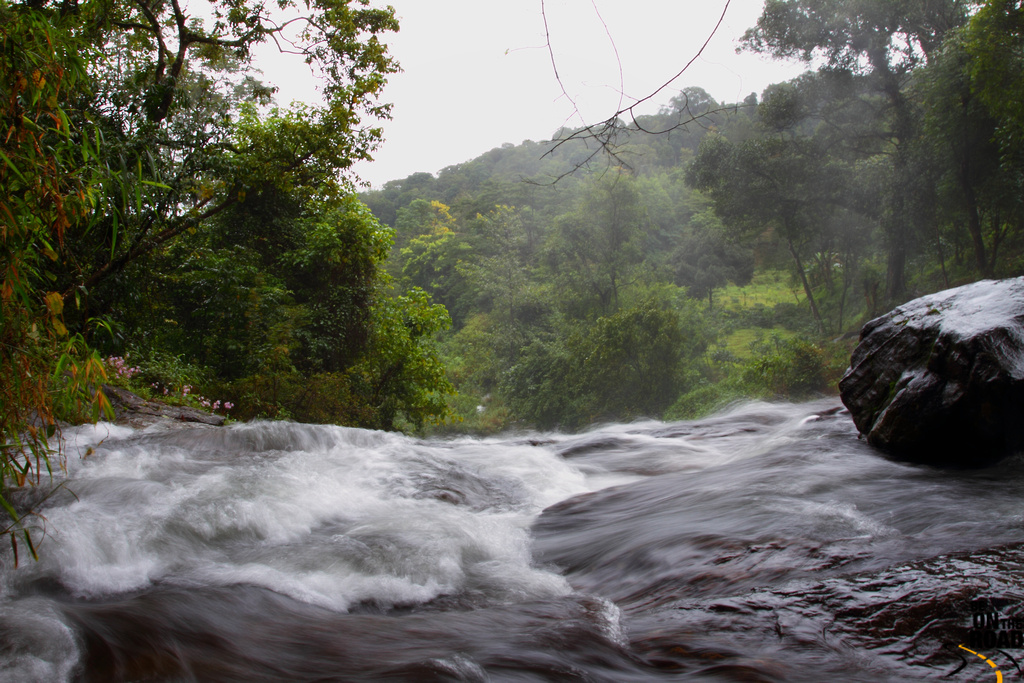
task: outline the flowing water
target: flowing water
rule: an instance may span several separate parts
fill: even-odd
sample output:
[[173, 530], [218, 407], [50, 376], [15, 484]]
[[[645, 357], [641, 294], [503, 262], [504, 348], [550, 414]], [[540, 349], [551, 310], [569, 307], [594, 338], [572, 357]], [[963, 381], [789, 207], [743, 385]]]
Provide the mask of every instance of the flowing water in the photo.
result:
[[698, 422], [614, 424], [579, 435], [525, 434], [486, 439], [426, 440], [346, 428], [262, 422], [217, 429], [141, 432], [106, 425], [68, 430], [68, 475], [40, 506], [46, 529], [38, 563], [0, 554], [0, 681], [629, 681], [662, 680], [789, 681], [1017, 680], [1024, 662], [1020, 639], [1024, 607], [1024, 462], [1016, 458], [980, 472], [943, 470], [889, 460], [859, 440], [848, 414], [831, 400], [801, 405], [749, 404]]

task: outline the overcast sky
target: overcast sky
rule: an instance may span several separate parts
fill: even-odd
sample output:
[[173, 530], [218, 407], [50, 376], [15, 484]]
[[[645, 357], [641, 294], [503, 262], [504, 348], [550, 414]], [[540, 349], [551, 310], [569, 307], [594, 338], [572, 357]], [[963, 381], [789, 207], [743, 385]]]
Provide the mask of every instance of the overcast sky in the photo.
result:
[[[466, 161], [502, 144], [547, 139], [562, 125], [576, 126], [601, 120], [665, 83], [696, 55], [722, 15], [726, 0], [544, 0], [548, 29], [560, 80], [569, 96], [562, 93], [547, 47], [540, 0], [389, 0], [401, 22], [401, 30], [386, 40], [404, 70], [390, 79], [383, 98], [394, 103], [393, 120], [384, 124], [386, 141], [372, 164], [359, 165], [357, 173], [375, 186], [421, 171], [434, 173], [447, 166]], [[734, 102], [804, 71], [799, 64], [780, 62], [745, 53], [736, 55], [737, 38], [757, 21], [764, 0], [731, 0], [723, 23], [704, 52], [683, 75], [651, 102], [644, 111], [653, 112], [686, 86], [701, 86], [720, 102]], [[272, 64], [263, 66], [268, 81], [280, 87], [279, 102], [308, 98], [315, 85], [292, 68], [279, 75]]]

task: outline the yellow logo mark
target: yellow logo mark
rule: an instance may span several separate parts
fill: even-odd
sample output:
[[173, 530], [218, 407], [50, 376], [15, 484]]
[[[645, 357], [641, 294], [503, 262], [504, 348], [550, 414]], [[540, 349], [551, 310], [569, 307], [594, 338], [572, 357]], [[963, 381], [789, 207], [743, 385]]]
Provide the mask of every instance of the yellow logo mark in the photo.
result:
[[982, 659], [990, 665], [995, 670], [997, 678], [997, 683], [1002, 683], [1003, 680], [1002, 675], [997, 666], [994, 662], [983, 655], [968, 648], [961, 644], [958, 647]]

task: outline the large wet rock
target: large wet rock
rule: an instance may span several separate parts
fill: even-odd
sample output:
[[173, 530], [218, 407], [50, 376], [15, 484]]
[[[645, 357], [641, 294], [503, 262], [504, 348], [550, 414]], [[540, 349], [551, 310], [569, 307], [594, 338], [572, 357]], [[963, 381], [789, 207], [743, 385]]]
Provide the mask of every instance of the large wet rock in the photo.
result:
[[901, 457], [935, 464], [977, 467], [988, 465], [1006, 456], [1024, 450], [1024, 277], [999, 281], [983, 281], [918, 298], [868, 323], [863, 329], [849, 368], [839, 384], [841, 396], [859, 429], [872, 444]]
[[170, 428], [187, 426], [191, 427], [200, 425], [215, 426], [222, 426], [226, 420], [224, 416], [186, 406], [172, 406], [159, 401], [145, 399], [125, 389], [110, 385], [103, 385], [103, 391], [111, 403], [114, 413], [114, 420], [116, 424], [138, 428], [145, 428], [157, 424]]

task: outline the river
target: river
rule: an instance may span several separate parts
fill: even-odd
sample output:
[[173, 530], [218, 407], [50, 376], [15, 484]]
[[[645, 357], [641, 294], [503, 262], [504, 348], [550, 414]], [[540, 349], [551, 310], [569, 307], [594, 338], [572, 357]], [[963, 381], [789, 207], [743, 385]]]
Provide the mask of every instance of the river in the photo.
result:
[[982, 471], [952, 471], [893, 461], [865, 444], [836, 399], [798, 405], [749, 403], [700, 421], [606, 425], [581, 434], [527, 433], [482, 439], [422, 440], [396, 434], [279, 422], [240, 423], [226, 428], [141, 432], [104, 424], [67, 430], [67, 471], [40, 509], [46, 533], [37, 563], [24, 557], [16, 570], [9, 546], [0, 555], [0, 678], [14, 683], [64, 681], [870, 681], [1019, 679], [1024, 611], [1024, 462], [1016, 458]]

